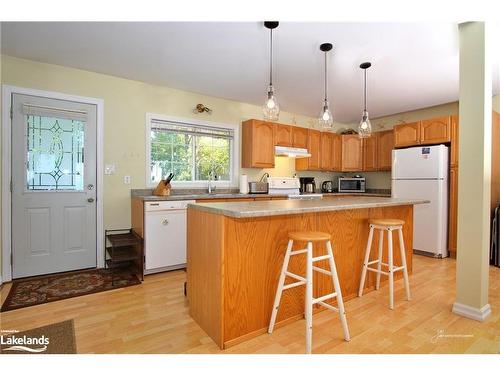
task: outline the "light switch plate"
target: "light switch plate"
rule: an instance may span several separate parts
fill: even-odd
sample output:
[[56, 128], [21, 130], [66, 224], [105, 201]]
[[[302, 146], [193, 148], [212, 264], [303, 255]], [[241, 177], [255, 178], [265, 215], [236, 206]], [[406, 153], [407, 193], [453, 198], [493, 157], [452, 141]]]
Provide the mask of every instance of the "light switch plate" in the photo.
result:
[[127, 175], [125, 176], [124, 177], [124, 184], [130, 184], [131, 182], [131, 176]]
[[105, 165], [105, 169], [104, 171], [105, 175], [113, 175], [115, 172], [115, 165], [113, 164], [107, 164]]

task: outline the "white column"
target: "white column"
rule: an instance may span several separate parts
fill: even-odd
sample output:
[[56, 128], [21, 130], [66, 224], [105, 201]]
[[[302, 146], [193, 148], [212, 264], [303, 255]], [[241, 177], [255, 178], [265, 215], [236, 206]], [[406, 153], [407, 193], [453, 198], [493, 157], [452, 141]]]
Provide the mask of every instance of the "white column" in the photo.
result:
[[453, 306], [453, 313], [473, 319], [483, 321], [491, 312], [488, 300], [489, 250], [490, 238], [491, 140], [492, 126], [492, 77], [487, 45], [487, 27], [484, 22], [467, 22], [459, 25], [460, 53], [460, 80], [459, 109], [460, 123], [458, 201], [458, 226], [456, 276], [456, 300]]

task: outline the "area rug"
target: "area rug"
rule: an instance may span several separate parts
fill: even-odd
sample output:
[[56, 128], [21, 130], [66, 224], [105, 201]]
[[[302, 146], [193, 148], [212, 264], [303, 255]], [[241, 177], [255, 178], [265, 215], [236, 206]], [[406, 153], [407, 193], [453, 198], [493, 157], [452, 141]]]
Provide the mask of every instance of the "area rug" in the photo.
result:
[[79, 296], [89, 294], [140, 284], [139, 279], [134, 275], [127, 272], [121, 272], [115, 271], [113, 277], [109, 269], [94, 269], [88, 270], [56, 274], [15, 280], [7, 297], [0, 311], [2, 312]]
[[73, 320], [68, 320], [21, 332], [10, 332], [6, 334], [2, 333], [2, 343], [0, 346], [0, 354], [77, 354], [74, 326]]

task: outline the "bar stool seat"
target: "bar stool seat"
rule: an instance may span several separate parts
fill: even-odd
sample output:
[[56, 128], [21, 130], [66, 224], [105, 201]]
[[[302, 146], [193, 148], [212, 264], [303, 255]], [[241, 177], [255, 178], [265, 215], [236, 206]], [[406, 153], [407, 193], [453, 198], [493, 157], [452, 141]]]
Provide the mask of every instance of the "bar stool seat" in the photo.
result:
[[[397, 219], [383, 219], [369, 219], [369, 225], [370, 229], [365, 254], [358, 293], [358, 296], [361, 297], [363, 293], [367, 272], [368, 271], [376, 273], [376, 290], [380, 289], [380, 278], [382, 274], [388, 276], [389, 280], [389, 305], [390, 309], [394, 309], [394, 272], [403, 271], [403, 276], [407, 299], [410, 300], [410, 292], [403, 235], [402, 230], [405, 221]], [[394, 266], [393, 261], [393, 230], [398, 232], [401, 262], [402, 266]], [[374, 231], [375, 229], [379, 231], [378, 258], [369, 262]], [[387, 232], [388, 244], [388, 259], [387, 263], [382, 262], [383, 243], [384, 233]], [[382, 266], [387, 267], [387, 271], [382, 270]], [[377, 268], [369, 267], [376, 264]]]
[[[313, 305], [317, 304], [328, 309], [339, 313], [345, 340], [349, 342], [350, 338], [343, 302], [339, 280], [333, 255], [333, 251], [330, 240], [331, 236], [329, 233], [314, 231], [297, 231], [289, 233], [289, 240], [278, 284], [268, 331], [271, 335], [274, 327], [283, 291], [292, 288], [305, 285], [306, 289], [305, 294], [306, 343], [306, 353], [311, 353], [312, 339], [312, 313]], [[334, 292], [321, 296], [313, 297], [313, 271], [319, 272], [331, 276], [333, 284]], [[291, 256], [301, 255], [299, 254], [306, 254], [306, 273], [305, 277], [288, 271], [288, 265]], [[326, 242], [327, 254], [313, 257], [313, 243], [321, 241]], [[294, 241], [307, 242], [306, 249], [292, 250]], [[313, 265], [315, 262], [328, 260], [330, 270], [319, 267]], [[336, 298], [338, 308], [324, 301], [330, 300]], [[295, 281], [284, 284], [287, 277]]]
[[401, 226], [405, 224], [405, 221], [397, 219], [371, 219], [369, 222], [369, 224], [384, 226]]
[[290, 232], [288, 235], [289, 239], [296, 241], [302, 241], [306, 242], [310, 241], [313, 242], [328, 241], [331, 239], [331, 235], [328, 233], [316, 231], [300, 231], [296, 232]]

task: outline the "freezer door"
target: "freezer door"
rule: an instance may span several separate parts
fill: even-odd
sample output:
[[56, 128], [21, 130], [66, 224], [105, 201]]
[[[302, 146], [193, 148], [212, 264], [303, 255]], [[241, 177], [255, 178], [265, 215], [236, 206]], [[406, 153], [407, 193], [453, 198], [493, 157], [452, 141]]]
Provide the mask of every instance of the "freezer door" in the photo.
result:
[[424, 199], [431, 201], [427, 204], [419, 204], [414, 206], [413, 249], [430, 253], [437, 257], [444, 257], [448, 256], [447, 245], [447, 214], [448, 210], [447, 187], [447, 180], [392, 180], [392, 196], [399, 198]]
[[448, 167], [448, 147], [441, 145], [436, 146], [427, 146], [415, 147], [404, 149], [393, 150], [392, 163], [392, 179], [425, 179], [446, 178]]

